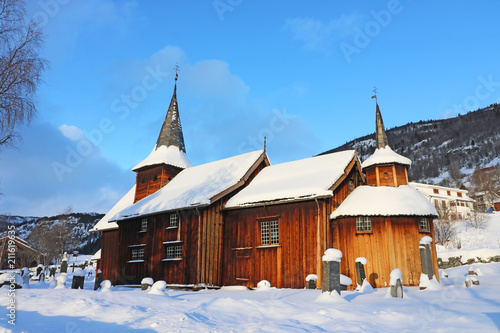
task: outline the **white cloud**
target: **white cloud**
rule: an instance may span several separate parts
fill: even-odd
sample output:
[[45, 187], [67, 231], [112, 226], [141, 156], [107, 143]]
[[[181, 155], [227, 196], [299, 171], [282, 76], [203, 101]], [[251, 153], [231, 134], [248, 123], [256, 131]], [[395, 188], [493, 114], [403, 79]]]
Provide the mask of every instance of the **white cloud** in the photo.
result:
[[63, 135], [73, 141], [77, 141], [80, 140], [85, 139], [85, 135], [84, 134], [78, 127], [71, 125], [60, 125], [59, 129]]
[[321, 20], [308, 17], [302, 17], [290, 18], [285, 21], [284, 28], [292, 33], [293, 38], [304, 43], [304, 48], [310, 50], [325, 52], [329, 52], [331, 49], [334, 43], [346, 37], [354, 34], [353, 28], [361, 23], [363, 16], [357, 13], [352, 13], [348, 15], [344, 14], [339, 17], [326, 22]]

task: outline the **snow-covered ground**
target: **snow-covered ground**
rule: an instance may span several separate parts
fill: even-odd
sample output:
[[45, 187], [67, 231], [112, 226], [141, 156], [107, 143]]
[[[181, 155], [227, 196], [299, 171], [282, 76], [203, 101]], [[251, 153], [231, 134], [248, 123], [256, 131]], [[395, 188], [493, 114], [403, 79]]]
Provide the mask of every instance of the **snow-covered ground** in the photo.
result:
[[[5, 309], [0, 315], [0, 332], [124, 332], [128, 331], [151, 332], [500, 332], [500, 263], [473, 264], [480, 285], [465, 289], [464, 282], [470, 266], [462, 266], [443, 270], [449, 278], [441, 278], [441, 288], [434, 287], [422, 291], [415, 287], [404, 288], [405, 296], [402, 300], [387, 296], [388, 288], [382, 288], [370, 293], [359, 293], [355, 291], [342, 291], [342, 297], [320, 297], [321, 290], [285, 289], [246, 290], [241, 287], [227, 287], [220, 290], [185, 291], [169, 290], [159, 295], [149, 293], [138, 288], [112, 287], [109, 292], [93, 291], [93, 275], [86, 280], [84, 290], [70, 290], [71, 272], [66, 289], [54, 289], [54, 282], [41, 283], [31, 281], [30, 288], [17, 289], [14, 296], [9, 296], [9, 287], [0, 288], [0, 305]], [[463, 242], [461, 251], [472, 251], [479, 248], [499, 246], [494, 239], [500, 235], [499, 215], [495, 215], [484, 232], [468, 229], [468, 243]], [[7, 306], [13, 298], [17, 307], [15, 326], [10, 325]]]
[[[477, 229], [467, 225], [466, 221], [457, 221], [455, 226], [456, 230], [456, 240], [450, 243], [448, 247], [437, 246], [437, 253], [438, 257], [446, 261], [451, 257], [462, 257], [461, 260], [464, 264], [469, 259], [473, 259], [479, 257], [486, 261], [488, 257], [496, 256], [500, 256], [500, 212], [496, 212], [492, 214], [485, 214], [486, 217], [483, 228]], [[457, 244], [460, 244], [460, 249], [457, 248]]]

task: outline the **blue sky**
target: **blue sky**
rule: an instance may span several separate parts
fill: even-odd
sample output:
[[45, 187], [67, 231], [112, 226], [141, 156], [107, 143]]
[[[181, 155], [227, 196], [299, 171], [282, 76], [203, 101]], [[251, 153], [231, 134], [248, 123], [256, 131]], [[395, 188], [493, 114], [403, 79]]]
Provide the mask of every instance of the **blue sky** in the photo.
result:
[[268, 155], [273, 164], [312, 156], [374, 131], [375, 105], [371, 97], [374, 86], [378, 87], [378, 100], [387, 128], [421, 120], [445, 118], [499, 102], [500, 76], [498, 36], [500, 32], [500, 3], [490, 0], [472, 4], [464, 1], [373, 1], [337, 2], [322, 0], [312, 2], [294, 1], [271, 3], [267, 1], [225, 0], [188, 2], [184, 1], [41, 0], [28, 3], [29, 16], [39, 19], [47, 36], [43, 54], [51, 63], [38, 94], [39, 115], [32, 123], [21, 130], [25, 139], [18, 149], [0, 152], [0, 214], [44, 216], [60, 213], [70, 205], [77, 211], [106, 212], [136, 181], [131, 168], [153, 149], [173, 91], [175, 63], [180, 66], [177, 94], [188, 158], [196, 165], [262, 148], [263, 135], [267, 136]]

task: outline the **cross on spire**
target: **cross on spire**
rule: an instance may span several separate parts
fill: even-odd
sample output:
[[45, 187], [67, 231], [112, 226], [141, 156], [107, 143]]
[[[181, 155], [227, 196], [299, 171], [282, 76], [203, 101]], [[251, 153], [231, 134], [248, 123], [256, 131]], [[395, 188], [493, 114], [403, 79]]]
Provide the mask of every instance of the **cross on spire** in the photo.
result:
[[178, 77], [178, 73], [180, 70], [177, 62], [174, 68], [173, 68], [175, 72], [175, 81], [177, 81]]
[[376, 99], [376, 103], [378, 104], [377, 95], [378, 90], [376, 89], [378, 88], [374, 87], [373, 91], [374, 95], [370, 98], [374, 98]]

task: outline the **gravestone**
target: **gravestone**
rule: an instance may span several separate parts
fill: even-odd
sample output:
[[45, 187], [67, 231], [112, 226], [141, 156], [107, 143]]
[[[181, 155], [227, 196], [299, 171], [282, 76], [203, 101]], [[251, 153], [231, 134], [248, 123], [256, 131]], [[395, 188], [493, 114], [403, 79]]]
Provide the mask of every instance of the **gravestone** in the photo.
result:
[[68, 264], [67, 260], [63, 259], [61, 263], [60, 269], [60, 273], [67, 273], [68, 265]]
[[43, 269], [38, 276], [38, 281], [41, 282], [45, 282], [45, 272]]
[[102, 271], [99, 269], [96, 274], [95, 280], [94, 289], [95, 290], [99, 289], [101, 287], [102, 277]]
[[403, 298], [402, 274], [400, 269], [397, 268], [390, 272], [390, 293], [392, 297], [399, 298]]
[[[421, 263], [422, 274], [428, 275], [427, 276], [428, 281], [432, 280], [434, 276], [432, 258], [430, 243], [432, 242], [432, 238], [428, 236], [424, 236], [420, 241], [419, 247], [420, 251]], [[422, 282], [418, 289], [426, 289], [428, 285], [422, 285]]]
[[144, 278], [143, 278], [141, 282], [141, 290], [148, 290], [151, 286], [152, 288], [153, 282], [154, 282], [152, 278], [148, 277]]
[[366, 279], [366, 275], [364, 267], [367, 263], [367, 262], [366, 258], [362, 257], [358, 257], [355, 262], [357, 283], [358, 286], [362, 286], [365, 279]]
[[25, 285], [29, 286], [29, 284], [30, 278], [29, 273], [27, 274], [23, 274], [22, 276], [23, 282], [23, 286]]
[[77, 289], [79, 288], [84, 289], [84, 284], [86, 272], [87, 271], [83, 270], [80, 269], [76, 271], [73, 276], [72, 284], [71, 288], [73, 289]]
[[316, 289], [316, 280], [318, 280], [318, 276], [315, 274], [309, 274], [306, 278], [306, 289]]
[[36, 276], [38, 277], [42, 271], [43, 270], [43, 266], [41, 264], [37, 266], [36, 272]]
[[55, 266], [51, 266], [49, 269], [49, 277], [54, 277], [56, 272], [56, 268]]
[[323, 266], [323, 279], [322, 292], [331, 292], [335, 290], [339, 295], [341, 290], [340, 279], [340, 263], [342, 255], [341, 251], [336, 249], [331, 248], [326, 250], [324, 255], [322, 256]]

